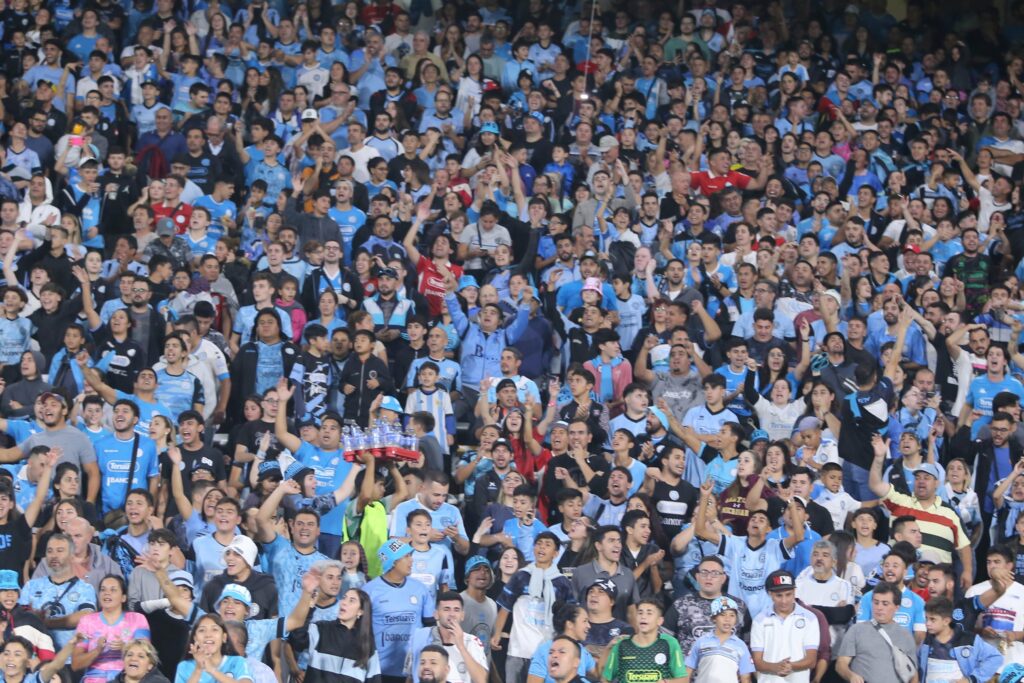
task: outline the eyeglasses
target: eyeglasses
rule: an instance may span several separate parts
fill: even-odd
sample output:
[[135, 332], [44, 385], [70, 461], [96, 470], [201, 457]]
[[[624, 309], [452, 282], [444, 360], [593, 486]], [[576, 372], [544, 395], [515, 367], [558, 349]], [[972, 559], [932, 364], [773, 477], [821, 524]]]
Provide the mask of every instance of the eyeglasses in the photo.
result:
[[265, 398], [261, 401], [270, 405], [275, 405], [279, 404], [279, 399], [275, 399]]
[[720, 577], [725, 575], [725, 573], [719, 570], [698, 570], [697, 575], [702, 577], [709, 578], [715, 578]]
[[133, 293], [138, 293], [143, 294], [150, 293], [150, 290], [145, 288], [134, 288], [130, 291]]

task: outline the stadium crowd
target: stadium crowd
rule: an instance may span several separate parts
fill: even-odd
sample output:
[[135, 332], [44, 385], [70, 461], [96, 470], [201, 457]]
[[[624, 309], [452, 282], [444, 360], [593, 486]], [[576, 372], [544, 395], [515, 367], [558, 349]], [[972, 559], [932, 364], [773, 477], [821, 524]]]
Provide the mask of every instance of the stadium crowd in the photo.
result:
[[6, 683], [271, 683], [809, 683], [1024, 682], [1024, 80], [1024, 2], [749, 1], [443, 0], [6, 0], [0, 13], [0, 679]]

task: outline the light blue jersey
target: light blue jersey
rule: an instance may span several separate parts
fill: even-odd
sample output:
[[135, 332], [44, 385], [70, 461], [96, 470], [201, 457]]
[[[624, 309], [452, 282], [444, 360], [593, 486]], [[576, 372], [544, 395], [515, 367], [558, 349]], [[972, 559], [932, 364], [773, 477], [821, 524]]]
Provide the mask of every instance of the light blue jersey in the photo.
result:
[[264, 545], [267, 564], [277, 586], [279, 600], [278, 613], [287, 615], [294, 608], [302, 594], [302, 578], [312, 565], [318, 561], [330, 559], [327, 556], [317, 551], [307, 554], [300, 553], [284, 537], [277, 535], [273, 541]]
[[[344, 459], [340, 450], [325, 451], [304, 441], [295, 455], [296, 459], [314, 470], [317, 482], [316, 494], [321, 495], [333, 493], [345, 482], [353, 465]], [[334, 507], [321, 518], [321, 528], [322, 532], [340, 536], [346, 505], [342, 504]]]
[[[400, 537], [405, 535], [407, 517], [410, 512], [421, 509], [425, 510], [430, 514], [433, 528], [443, 532], [449, 526], [457, 527], [459, 536], [468, 540], [467, 533], [461, 513], [456, 507], [448, 503], [444, 503], [436, 510], [431, 510], [422, 505], [417, 497], [400, 504], [394, 511], [389, 531], [389, 537]], [[440, 542], [451, 548], [451, 540], [447, 537]]]
[[[75, 578], [60, 584], [53, 583], [49, 577], [39, 577], [27, 582], [21, 592], [18, 603], [43, 612], [49, 618], [61, 618], [83, 610], [96, 610], [98, 602], [94, 588], [88, 582]], [[76, 629], [51, 629], [55, 646], [58, 650], [68, 643]]]
[[441, 543], [431, 543], [429, 549], [423, 551], [414, 549], [412, 556], [412, 572], [409, 578], [418, 581], [426, 586], [429, 594], [431, 604], [435, 603], [440, 586], [445, 585], [449, 589], [455, 589], [454, 568], [454, 561], [450, 550]]
[[764, 587], [768, 575], [782, 567], [783, 563], [791, 557], [782, 540], [768, 540], [758, 548], [750, 548], [747, 536], [722, 536], [718, 554], [722, 556], [728, 569], [730, 592], [743, 600], [748, 607], [750, 614], [755, 615], [772, 605], [771, 601]]
[[407, 579], [400, 585], [391, 584], [382, 577], [378, 577], [365, 585], [363, 590], [368, 594], [373, 605], [373, 631], [382, 674], [386, 676], [403, 676], [406, 654], [413, 631], [424, 626], [424, 620], [433, 618], [435, 607], [427, 587], [422, 582]]
[[[129, 490], [137, 488], [149, 489], [149, 479], [159, 476], [158, 459], [155, 442], [147, 436], [140, 435], [124, 441], [115, 434], [111, 434], [95, 443], [97, 462], [102, 478], [102, 502], [101, 509], [103, 514], [122, 507]], [[137, 438], [138, 444], [134, 471], [130, 472], [132, 460], [132, 446]]]
[[203, 405], [205, 401], [204, 389], [200, 380], [193, 374], [187, 370], [178, 375], [173, 375], [164, 368], [157, 371], [158, 393], [163, 403], [170, 412], [169, 416], [173, 424], [177, 424], [178, 416], [183, 412], [193, 409], [195, 404]]
[[[900, 604], [893, 619], [894, 622], [908, 629], [912, 635], [925, 632], [925, 604], [922, 598], [908, 588], [905, 587], [902, 593]], [[856, 622], [871, 621], [871, 614], [873, 591], [869, 591], [861, 598]]]

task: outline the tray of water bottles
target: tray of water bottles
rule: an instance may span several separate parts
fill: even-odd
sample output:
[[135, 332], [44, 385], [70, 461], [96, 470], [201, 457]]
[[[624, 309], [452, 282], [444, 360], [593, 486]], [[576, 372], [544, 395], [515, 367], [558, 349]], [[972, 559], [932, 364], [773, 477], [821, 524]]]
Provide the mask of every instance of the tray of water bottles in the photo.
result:
[[365, 430], [358, 426], [347, 426], [343, 429], [342, 440], [343, 457], [350, 462], [358, 461], [360, 453], [369, 451], [378, 459], [414, 462], [419, 460], [418, 439], [409, 428], [402, 430], [396, 426], [378, 419], [372, 426]]

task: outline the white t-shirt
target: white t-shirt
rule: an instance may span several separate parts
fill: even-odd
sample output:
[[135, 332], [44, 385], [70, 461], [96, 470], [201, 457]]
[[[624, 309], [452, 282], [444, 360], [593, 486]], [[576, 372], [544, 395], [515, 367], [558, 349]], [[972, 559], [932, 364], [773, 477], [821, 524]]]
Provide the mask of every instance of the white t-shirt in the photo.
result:
[[[752, 626], [750, 640], [751, 652], [761, 652], [763, 659], [767, 664], [788, 660], [795, 662], [803, 658], [808, 650], [818, 650], [820, 643], [820, 637], [817, 618], [813, 613], [799, 605], [795, 605], [793, 612], [784, 618], [776, 614], [771, 607], [755, 617]], [[789, 676], [782, 676], [758, 673], [758, 683], [809, 683], [811, 670], [794, 671]]]
[[[997, 631], [1024, 631], [1024, 585], [1014, 582], [1008, 588], [983, 614], [982, 626], [990, 627]], [[1005, 663], [1024, 663], [1024, 644], [1017, 642], [1011, 642], [1006, 650]], [[970, 598], [980, 595], [987, 591], [991, 585], [990, 581], [986, 581], [970, 588], [964, 596]], [[1000, 640], [985, 638], [986, 642], [995, 647], [999, 647]]]

